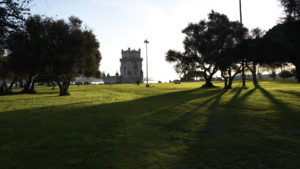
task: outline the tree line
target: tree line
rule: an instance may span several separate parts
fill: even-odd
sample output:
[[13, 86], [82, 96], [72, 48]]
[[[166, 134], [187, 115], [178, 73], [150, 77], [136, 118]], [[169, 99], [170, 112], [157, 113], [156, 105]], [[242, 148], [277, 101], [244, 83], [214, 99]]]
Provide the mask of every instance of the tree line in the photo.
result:
[[[57, 20], [44, 16], [37, 15], [31, 16], [27, 7], [30, 1], [26, 0], [22, 1], [4, 0], [0, 2], [0, 15], [1, 19], [1, 23], [0, 65], [0, 77], [2, 81], [0, 89], [0, 94], [11, 94], [14, 84], [18, 82], [24, 83], [22, 93], [27, 93], [31, 94], [36, 93], [34, 85], [38, 82], [55, 82], [59, 87], [61, 96], [69, 95], [68, 89], [72, 79], [79, 75], [89, 76], [100, 76], [99, 67], [101, 59], [101, 55], [99, 51], [99, 43], [92, 31], [83, 27], [82, 22], [79, 18], [72, 16], [66, 21], [62, 19]], [[12, 80], [8, 87], [7, 83], [7, 79]]]
[[283, 22], [275, 26], [267, 32], [265, 32], [258, 28], [256, 28], [250, 31], [240, 23], [235, 21], [230, 21], [226, 15], [213, 11], [208, 14], [208, 19], [195, 23], [191, 23], [181, 32], [185, 34], [184, 44], [184, 52], [173, 50], [169, 50], [166, 54], [166, 59], [168, 62], [175, 63], [175, 69], [177, 73], [183, 76], [183, 79], [191, 79], [197, 77], [203, 77], [206, 83], [202, 87], [214, 87], [212, 80], [214, 75], [219, 71], [224, 81], [224, 88], [231, 89], [233, 81], [236, 76], [244, 71], [243, 66], [252, 74], [253, 85], [258, 85], [257, 76], [258, 66], [271, 67], [278, 67], [284, 64], [289, 63], [295, 65], [295, 69], [292, 73], [287, 71], [280, 73], [284, 76], [288, 76], [295, 75], [299, 83], [300, 81], [300, 52], [299, 48], [300, 44], [300, 5], [298, 0], [280, 0], [281, 3], [285, 10], [286, 17], [283, 18]]

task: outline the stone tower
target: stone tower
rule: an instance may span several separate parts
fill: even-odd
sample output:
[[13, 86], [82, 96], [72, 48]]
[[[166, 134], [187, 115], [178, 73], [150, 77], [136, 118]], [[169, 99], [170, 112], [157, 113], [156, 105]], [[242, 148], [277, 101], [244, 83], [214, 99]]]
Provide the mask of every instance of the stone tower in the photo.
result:
[[141, 83], [143, 83], [143, 78], [142, 63], [143, 59], [141, 57], [141, 50], [131, 50], [130, 47], [127, 51], [123, 51], [122, 49], [122, 58], [120, 59], [121, 63], [121, 67], [120, 70], [122, 79], [122, 83], [137, 83], [138, 80]]

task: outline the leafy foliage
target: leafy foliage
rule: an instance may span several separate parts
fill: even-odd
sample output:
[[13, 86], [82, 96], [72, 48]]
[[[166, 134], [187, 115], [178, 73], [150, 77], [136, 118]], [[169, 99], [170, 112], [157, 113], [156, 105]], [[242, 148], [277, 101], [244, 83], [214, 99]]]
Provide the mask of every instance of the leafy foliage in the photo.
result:
[[29, 8], [26, 6], [32, 1], [30, 0], [0, 0], [0, 45], [0, 49], [3, 49], [5, 45], [5, 40], [8, 35], [12, 32], [19, 29], [23, 23], [24, 18], [29, 14]]
[[37, 15], [29, 17], [26, 21], [25, 20], [24, 29], [11, 33], [7, 41], [7, 43], [9, 54], [9, 58], [11, 65], [10, 67], [13, 69], [16, 74], [21, 74], [25, 75], [26, 83], [23, 93], [35, 93], [34, 88], [34, 84], [39, 75], [43, 72], [47, 71], [47, 67], [49, 59], [49, 54], [51, 49], [49, 49], [49, 41], [48, 36], [49, 28], [51, 24], [52, 20], [49, 18], [43, 18]]
[[233, 58], [229, 55], [225, 55], [224, 51], [235, 46], [240, 43], [243, 38], [244, 40], [247, 30], [247, 29], [237, 22], [233, 22], [229, 21], [228, 16], [212, 11], [208, 16], [208, 20], [202, 20], [198, 23], [193, 23], [189, 24], [187, 28], [182, 31], [186, 36], [186, 37], [183, 43], [185, 49], [184, 53], [179, 52], [171, 50], [167, 53], [166, 58], [167, 61], [176, 63], [175, 68], [176, 71], [187, 75], [190, 70], [195, 74], [199, 74], [203, 76], [206, 81], [205, 87], [212, 87], [213, 85], [211, 82], [213, 75], [220, 69], [226, 70], [238, 60], [238, 58]]
[[266, 58], [268, 62], [272, 63], [277, 62], [281, 63], [286, 62], [293, 63], [296, 68], [296, 77], [299, 83], [300, 81], [300, 48], [299, 50], [300, 42], [300, 32], [299, 34], [300, 26], [300, 21], [296, 21], [292, 22], [289, 22], [277, 25], [270, 30], [269, 30], [264, 38], [265, 44], [264, 42], [265, 50]]
[[294, 77], [295, 73], [294, 75], [293, 72], [285, 70], [279, 73], [279, 77], [284, 78], [282, 79], [286, 79], [289, 78]]
[[300, 1], [298, 0], [280, 0], [281, 4], [285, 9], [284, 10], [287, 16], [286, 15], [286, 19], [288, 22], [291, 21], [300, 20]]
[[24, 30], [15, 32], [11, 34], [7, 42], [9, 51], [8, 55], [15, 73], [26, 74], [27, 80], [24, 90], [25, 93], [35, 93], [34, 88], [34, 84], [39, 80], [54, 80], [59, 86], [61, 90], [60, 95], [69, 95], [68, 88], [72, 79], [77, 75], [94, 76], [99, 76], [99, 64], [101, 60], [101, 55], [98, 50], [99, 44], [93, 32], [82, 28], [82, 21], [78, 18], [74, 17], [70, 17], [68, 22], [61, 20], [56, 21], [50, 18], [38, 16], [32, 16], [27, 19], [24, 26]]
[[97, 41], [95, 36], [92, 31], [88, 30], [84, 30], [81, 26], [82, 22], [79, 18], [74, 17], [70, 17], [68, 24], [63, 20], [59, 20], [52, 23], [51, 29], [49, 35], [49, 39], [51, 40], [50, 47], [53, 51], [50, 57], [50, 63], [52, 63], [50, 66], [51, 70], [54, 79], [58, 84], [61, 90], [59, 95], [69, 95], [68, 90], [69, 85], [71, 80], [77, 75], [94, 76], [99, 75], [99, 64], [101, 60], [101, 55], [98, 50], [99, 46], [99, 42]]

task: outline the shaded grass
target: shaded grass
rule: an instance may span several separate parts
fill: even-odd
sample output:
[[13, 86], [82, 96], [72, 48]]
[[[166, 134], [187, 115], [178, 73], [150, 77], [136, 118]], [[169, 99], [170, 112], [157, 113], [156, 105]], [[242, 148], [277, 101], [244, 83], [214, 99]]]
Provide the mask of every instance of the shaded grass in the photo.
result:
[[60, 168], [92, 169], [105, 168], [166, 168], [177, 169], [226, 168], [230, 169], [239, 168], [253, 169], [258, 168], [300, 168], [300, 130], [300, 98], [296, 95], [300, 90], [300, 85], [287, 82], [262, 82], [259, 87], [255, 88], [249, 83], [247, 89], [242, 88], [236, 83], [233, 90], [221, 90], [222, 83], [216, 83], [220, 88], [210, 89], [200, 89], [201, 83], [185, 83], [180, 85], [166, 84], [157, 84], [150, 88], [146, 88], [143, 86], [127, 85], [71, 87], [71, 97], [59, 97], [48, 88], [37, 88], [41, 95], [24, 95], [0, 97], [0, 168], [47, 168], [51, 169]]

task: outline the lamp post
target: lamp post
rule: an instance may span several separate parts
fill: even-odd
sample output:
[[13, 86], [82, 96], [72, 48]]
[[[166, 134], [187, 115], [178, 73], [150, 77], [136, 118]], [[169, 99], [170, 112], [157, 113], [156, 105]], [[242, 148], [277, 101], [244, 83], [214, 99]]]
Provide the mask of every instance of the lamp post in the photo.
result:
[[[246, 83], [245, 80], [246, 82], [245, 73], [245, 60], [243, 56], [242, 58], [242, 75], [243, 87], [246, 87]], [[242, 4], [241, 0], [239, 0], [239, 4], [240, 18], [240, 23], [243, 24], [242, 15]]]
[[149, 81], [148, 76], [148, 44], [150, 43], [147, 39], [143, 42], [146, 44], [146, 74], [147, 78], [146, 76], [147, 82], [146, 87], [149, 87], [148, 79]]
[[242, 4], [241, 0], [239, 0], [239, 4], [240, 14], [240, 23], [243, 23], [242, 18]]

